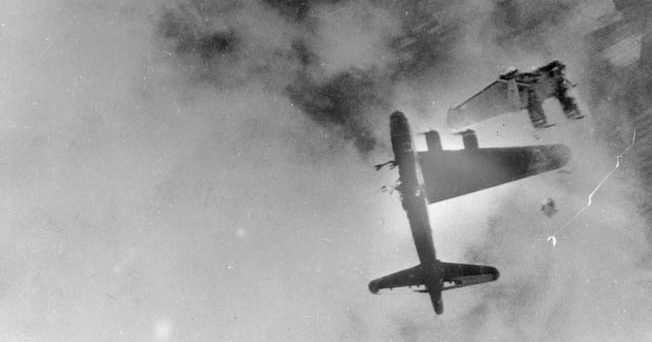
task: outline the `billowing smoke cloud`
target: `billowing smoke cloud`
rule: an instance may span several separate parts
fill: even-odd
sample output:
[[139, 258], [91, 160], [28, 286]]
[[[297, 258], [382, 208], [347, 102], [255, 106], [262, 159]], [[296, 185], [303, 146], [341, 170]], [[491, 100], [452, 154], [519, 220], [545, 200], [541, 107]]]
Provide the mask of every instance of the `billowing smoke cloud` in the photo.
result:
[[374, 79], [369, 73], [350, 71], [330, 78], [325, 84], [314, 84], [314, 81], [306, 77], [301, 78], [294, 84], [288, 86], [287, 91], [290, 98], [296, 104], [308, 115], [318, 123], [328, 126], [332, 125], [343, 130], [342, 136], [346, 139], [353, 139], [358, 150], [364, 153], [370, 152], [376, 145], [376, 135], [370, 128], [369, 115], [365, 115], [365, 111], [372, 111], [387, 112], [391, 92], [389, 87], [383, 90], [380, 86], [387, 83]]
[[264, 2], [279, 12], [290, 20], [298, 21], [302, 21], [306, 19], [309, 14], [315, 14], [310, 12], [319, 4], [335, 4], [343, 1], [339, 0], [264, 0]]
[[171, 3], [161, 10], [156, 19], [158, 42], [169, 54], [170, 61], [188, 81], [197, 85], [210, 85], [219, 90], [241, 90], [252, 84], [263, 85], [267, 87], [278, 87], [280, 83], [287, 83], [299, 67], [298, 57], [292, 47], [292, 43], [302, 34], [298, 28], [285, 22], [284, 18], [259, 2], [215, 1], [183, 1]]
[[[368, 154], [376, 145], [379, 129], [374, 123], [379, 115], [390, 112], [396, 95], [393, 89], [397, 83], [404, 82], [418, 88], [431, 71], [449, 62], [454, 50], [456, 31], [454, 23], [442, 23], [426, 11], [433, 8], [407, 1], [390, 3], [322, 1], [217, 2], [191, 1], [169, 5], [160, 17], [158, 33], [184, 65], [194, 80], [211, 84], [220, 88], [246, 87], [245, 84], [262, 82], [268, 87], [291, 101], [312, 120], [331, 132], [329, 142], [332, 146], [341, 146], [341, 139], [352, 141], [361, 154]], [[283, 36], [269, 41], [272, 32]]]
[[495, 6], [491, 12], [491, 21], [495, 30], [494, 40], [500, 46], [507, 48], [514, 46], [537, 50], [545, 49], [545, 42], [553, 29], [565, 26], [569, 19], [571, 19], [578, 1], [568, 0], [551, 0], [531, 2], [516, 0], [501, 0], [495, 2]]
[[237, 42], [233, 31], [229, 29], [216, 30], [213, 32], [201, 32], [201, 30], [193, 25], [195, 23], [185, 23], [183, 18], [173, 12], [166, 12], [161, 19], [161, 33], [163, 37], [173, 40], [176, 46], [176, 52], [183, 54], [187, 54], [191, 53], [196, 54], [204, 60], [209, 60], [214, 57], [222, 55], [226, 55], [234, 52]]
[[[521, 200], [507, 199], [489, 219], [489, 230], [484, 241], [468, 251], [467, 257], [476, 262], [487, 262], [501, 265], [502, 284], [485, 292], [473, 309], [463, 316], [465, 320], [487, 322], [465, 332], [473, 340], [479, 340], [488, 335], [498, 335], [505, 340], [519, 340], [524, 339], [554, 341], [627, 337], [634, 340], [644, 340], [649, 333], [643, 322], [626, 313], [632, 311], [649, 311], [650, 304], [644, 295], [649, 289], [649, 280], [645, 279], [649, 271], [646, 259], [649, 255], [644, 235], [644, 221], [633, 214], [632, 202], [623, 203], [618, 200], [632, 190], [630, 185], [622, 183], [622, 179], [614, 179], [601, 190], [590, 210], [578, 222], [557, 233], [558, 244], [554, 247], [545, 237], [560, 227], [588, 200], [562, 180], [567, 177], [561, 174], [550, 178], [553, 187], [575, 192], [556, 218], [532, 221], [533, 210], [523, 205]], [[527, 189], [519, 188], [519, 196], [536, 198], [537, 188]], [[598, 175], [582, 172], [579, 176], [594, 184], [603, 174]]]

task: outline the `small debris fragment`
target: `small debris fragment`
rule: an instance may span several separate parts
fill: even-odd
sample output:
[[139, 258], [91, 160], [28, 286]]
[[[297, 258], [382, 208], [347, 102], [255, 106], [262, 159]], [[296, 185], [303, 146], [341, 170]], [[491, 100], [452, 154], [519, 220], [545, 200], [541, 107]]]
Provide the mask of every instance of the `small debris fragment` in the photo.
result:
[[393, 160], [390, 160], [390, 161], [383, 163], [375, 165], [374, 166], [375, 170], [377, 171], [381, 170], [384, 166], [389, 165], [390, 170], [391, 169], [395, 168], [398, 164]]
[[547, 198], [549, 199], [544, 200], [541, 207], [541, 211], [549, 218], [551, 217], [559, 211], [560, 210], [556, 209], [555, 203], [553, 199], [551, 198]]

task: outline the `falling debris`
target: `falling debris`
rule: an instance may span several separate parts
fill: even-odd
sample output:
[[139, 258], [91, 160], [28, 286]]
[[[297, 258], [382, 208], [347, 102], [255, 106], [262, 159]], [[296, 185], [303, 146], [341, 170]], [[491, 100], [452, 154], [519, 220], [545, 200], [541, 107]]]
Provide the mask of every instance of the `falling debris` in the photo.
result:
[[381, 187], [381, 192], [385, 192], [391, 195], [392, 195], [394, 191], [398, 190], [398, 188], [400, 184], [398, 181], [396, 184], [392, 185], [385, 185]]
[[557, 242], [556, 239], [557, 238], [553, 235], [552, 235], [547, 238], [548, 239], [546, 240], [551, 242], [553, 247], [555, 247]]
[[541, 210], [544, 214], [545, 215], [549, 218], [551, 217], [559, 211], [560, 210], [556, 209], [555, 203], [553, 199], [549, 198], [542, 202]]
[[542, 104], [547, 98], [556, 98], [559, 102], [566, 117], [571, 120], [578, 120], [584, 117], [580, 112], [575, 99], [568, 93], [572, 85], [565, 75], [565, 65], [558, 61], [554, 61], [531, 72], [519, 72], [515, 70], [502, 75], [490, 85], [458, 106], [449, 110], [447, 118], [448, 125], [455, 129], [460, 129], [506, 113], [526, 110], [534, 128], [547, 128], [555, 125], [548, 123]]
[[[614, 168], [606, 174], [589, 195], [586, 205], [582, 208], [568, 221], [551, 235], [548, 238], [549, 241], [552, 238], [555, 242], [556, 241], [554, 236], [571, 224], [573, 221], [583, 214], [586, 209], [591, 206], [592, 202], [592, 197], [620, 166], [620, 160], [629, 150], [634, 144], [636, 140], [636, 130], [634, 130], [631, 142], [623, 151], [623, 152], [616, 156], [616, 164]], [[556, 244], [553, 241], [553, 246]]]
[[375, 165], [374, 166], [375, 170], [378, 171], [382, 169], [385, 166], [389, 165], [389, 168], [392, 169], [396, 167], [397, 165], [397, 164], [394, 160], [390, 160], [390, 161], [383, 163]]

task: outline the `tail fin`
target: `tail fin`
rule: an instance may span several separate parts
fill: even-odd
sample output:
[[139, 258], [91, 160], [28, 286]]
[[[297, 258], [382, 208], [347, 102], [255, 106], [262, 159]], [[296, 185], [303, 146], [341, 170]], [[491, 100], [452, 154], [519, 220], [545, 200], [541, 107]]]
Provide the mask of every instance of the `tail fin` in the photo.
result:
[[499, 272], [496, 268], [489, 266], [440, 262], [437, 259], [432, 265], [433, 269], [427, 272], [422, 265], [415, 266], [374, 280], [369, 283], [369, 290], [375, 294], [382, 289], [391, 289], [400, 287], [425, 286], [425, 288], [420, 288], [415, 292], [429, 293], [436, 314], [443, 314], [443, 304], [441, 291], [451, 289], [494, 281], [499, 278]]

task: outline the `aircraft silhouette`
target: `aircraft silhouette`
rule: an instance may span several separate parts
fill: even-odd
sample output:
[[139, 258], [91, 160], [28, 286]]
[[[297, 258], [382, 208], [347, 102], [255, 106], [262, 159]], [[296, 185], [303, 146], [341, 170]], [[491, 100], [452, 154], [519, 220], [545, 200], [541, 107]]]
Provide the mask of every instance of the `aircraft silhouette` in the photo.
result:
[[424, 288], [416, 292], [429, 293], [434, 310], [438, 315], [443, 313], [442, 291], [497, 280], [500, 272], [495, 268], [490, 266], [443, 262], [437, 259], [427, 209], [427, 204], [458, 196], [561, 167], [566, 164], [569, 158], [569, 149], [562, 145], [533, 146], [508, 148], [478, 148], [477, 136], [471, 131], [467, 131], [463, 138], [465, 149], [460, 151], [443, 151], [438, 133], [434, 130], [426, 133], [428, 152], [415, 152], [408, 121], [401, 112], [394, 112], [390, 118], [390, 129], [392, 146], [399, 172], [399, 181], [398, 190], [401, 195], [402, 205], [407, 215], [420, 263], [416, 266], [374, 280], [369, 283], [369, 290], [374, 294], [383, 289], [415, 286]]

